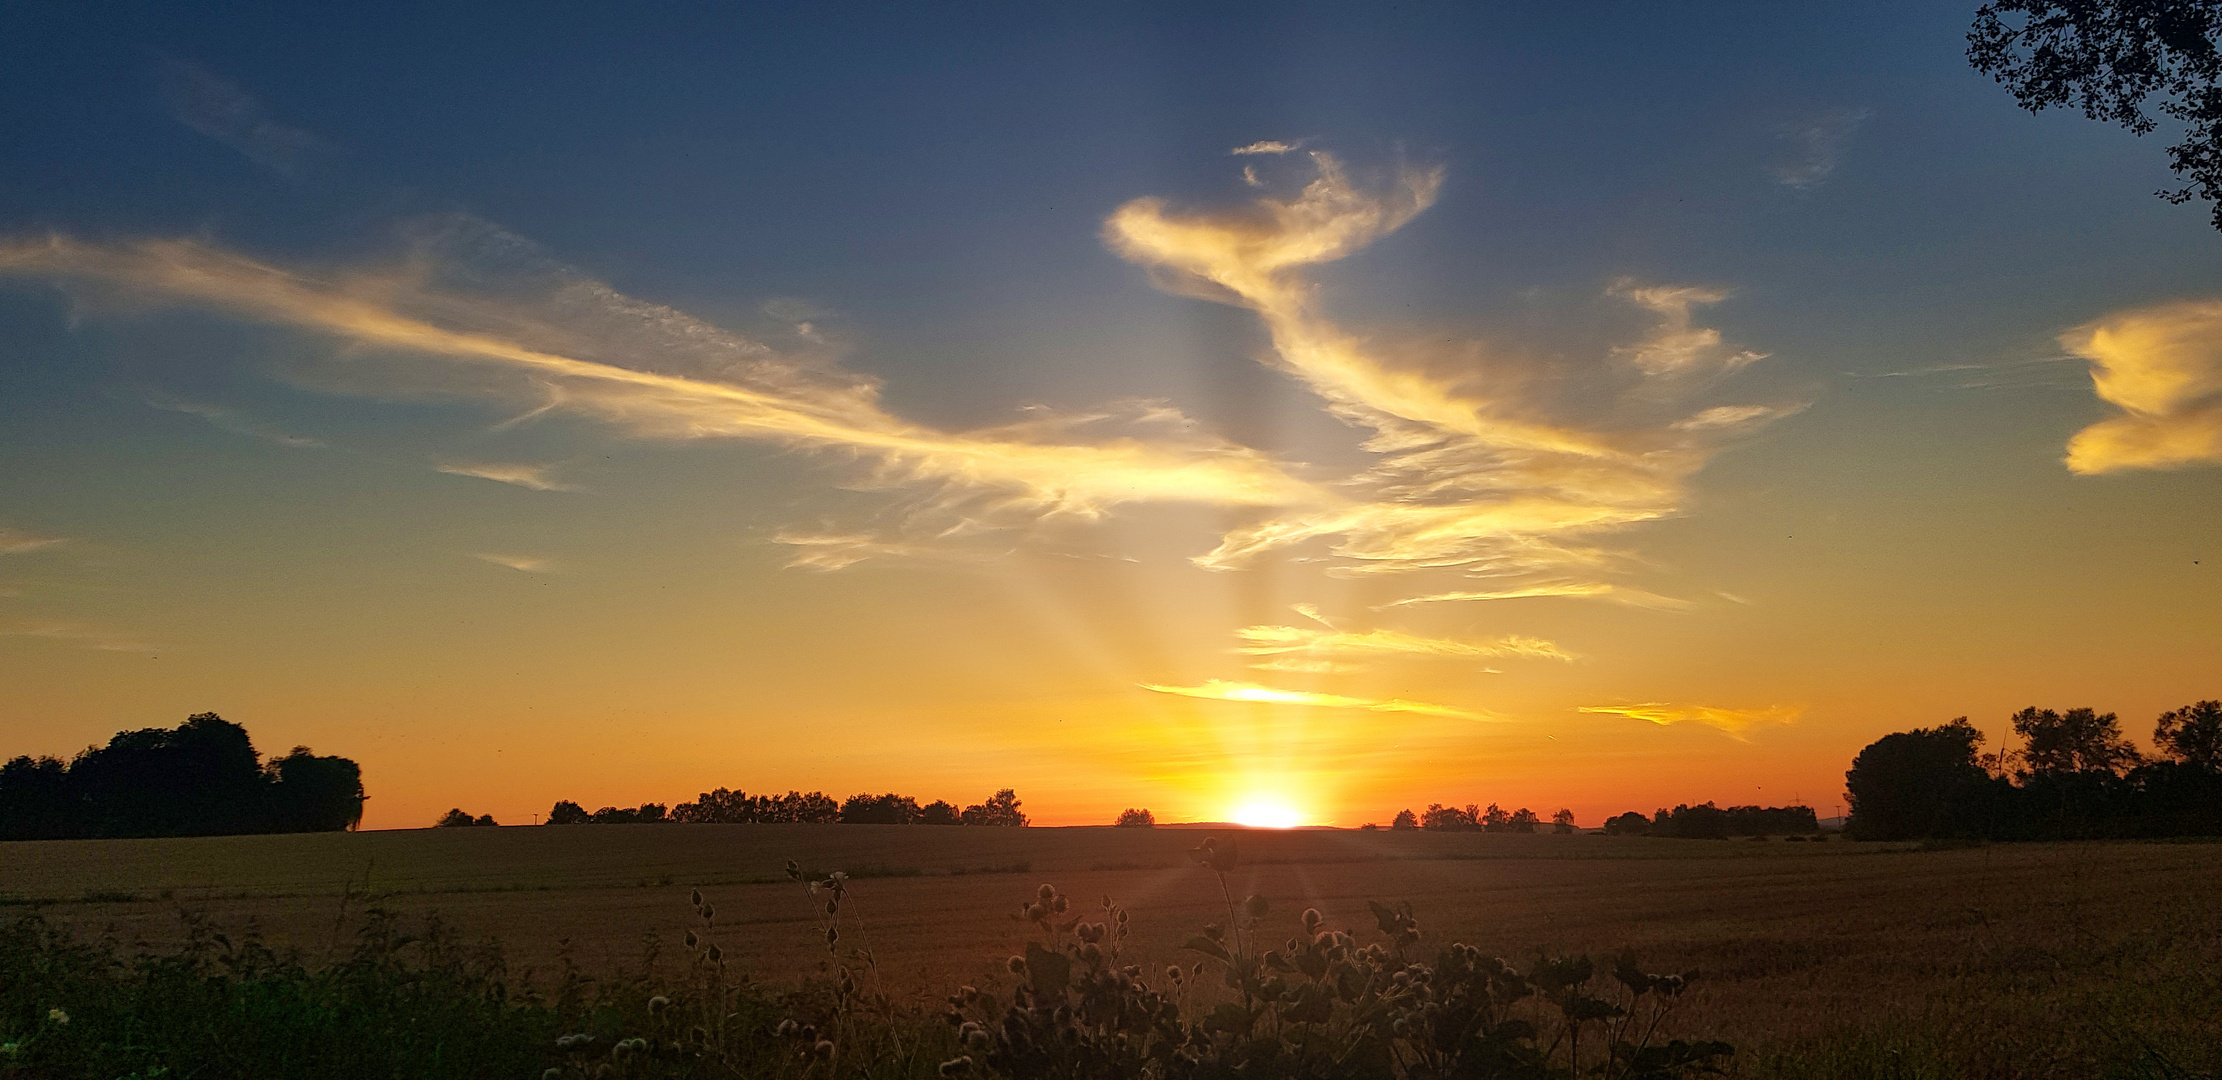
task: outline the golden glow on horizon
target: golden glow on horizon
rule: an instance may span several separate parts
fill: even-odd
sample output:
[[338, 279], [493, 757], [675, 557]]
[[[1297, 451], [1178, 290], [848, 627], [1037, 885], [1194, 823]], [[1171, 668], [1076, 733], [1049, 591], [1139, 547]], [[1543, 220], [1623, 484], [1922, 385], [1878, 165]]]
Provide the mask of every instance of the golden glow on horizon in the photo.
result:
[[1304, 823], [1302, 813], [1287, 803], [1276, 799], [1266, 798], [1246, 802], [1233, 814], [1233, 821], [1238, 824], [1258, 828], [1289, 829]]

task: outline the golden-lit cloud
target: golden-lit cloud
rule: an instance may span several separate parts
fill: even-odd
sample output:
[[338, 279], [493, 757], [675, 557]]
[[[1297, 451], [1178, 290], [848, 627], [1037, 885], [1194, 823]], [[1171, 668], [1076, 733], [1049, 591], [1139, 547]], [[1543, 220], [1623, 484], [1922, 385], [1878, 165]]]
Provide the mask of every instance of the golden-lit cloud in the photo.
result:
[[543, 575], [559, 573], [562, 569], [553, 559], [537, 556], [494, 553], [472, 553], [472, 557], [489, 563], [525, 573]]
[[65, 538], [40, 535], [0, 525], [0, 556], [26, 553], [62, 544]]
[[554, 466], [527, 464], [450, 462], [436, 465], [436, 470], [447, 474], [485, 479], [539, 491], [571, 492], [581, 490], [576, 486], [556, 480], [549, 475]]
[[1301, 654], [1326, 658], [1378, 657], [1387, 656], [1454, 658], [1519, 657], [1569, 661], [1574, 658], [1549, 641], [1515, 635], [1484, 641], [1422, 637], [1391, 630], [1357, 632], [1278, 625], [1253, 625], [1235, 631], [1244, 643], [1234, 651], [1244, 654], [1270, 656]]
[[[274, 266], [188, 240], [100, 245], [56, 237], [0, 246], [0, 273], [80, 281], [118, 292], [127, 300], [209, 306], [250, 320], [328, 335], [361, 350], [380, 350], [390, 362], [357, 351], [305, 376], [335, 389], [382, 395], [406, 392], [514, 401], [526, 407], [511, 423], [555, 412], [585, 415], [647, 439], [741, 438], [836, 452], [867, 464], [860, 486], [931, 488], [944, 496], [933, 508], [971, 519], [1020, 523], [1054, 515], [1093, 518], [1125, 502], [1185, 502], [1227, 506], [1288, 506], [1332, 503], [1334, 495], [1292, 475], [1263, 453], [1206, 435], [1163, 403], [1129, 402], [1083, 415], [1036, 413], [1017, 423], [965, 433], [941, 432], [891, 416], [878, 405], [878, 384], [813, 357], [787, 357], [668, 308], [641, 302], [554, 267], [491, 296], [447, 281], [437, 271], [450, 254], [425, 255], [396, 270], [322, 273]], [[465, 231], [470, 242], [522, 243], [482, 229]], [[444, 367], [411, 366], [403, 358], [433, 358]]]
[[[1405, 225], [1437, 198], [1442, 170], [1404, 168], [1377, 185], [1356, 182], [1332, 156], [1312, 152], [1315, 177], [1296, 194], [1221, 213], [1177, 213], [1155, 198], [1122, 205], [1105, 223], [1105, 240], [1165, 288], [1247, 308], [1265, 323], [1277, 366], [1315, 392], [1334, 416], [1365, 429], [1371, 466], [1337, 481], [1210, 433], [1163, 401], [1125, 401], [1082, 413], [1031, 410], [1009, 425], [945, 432], [889, 413], [876, 380], [844, 370], [823, 332], [802, 321], [780, 349], [619, 292], [542, 258], [522, 239], [459, 218], [418, 230], [408, 256], [393, 264], [354, 269], [272, 265], [194, 239], [96, 243], [60, 237], [0, 244], [0, 274], [63, 281], [90, 303], [193, 306], [321, 337], [343, 347], [288, 358], [287, 377], [324, 390], [368, 396], [478, 400], [506, 410], [503, 428], [561, 414], [589, 419], [644, 440], [744, 439], [811, 453], [845, 471], [840, 484], [900, 496], [881, 528], [781, 536], [800, 550], [792, 565], [831, 570], [869, 558], [907, 557], [1056, 519], [1094, 521], [1130, 503], [1188, 503], [1228, 509], [1237, 523], [1194, 562], [1222, 570], [1311, 543], [1326, 545], [1331, 575], [1453, 567], [1515, 592], [1540, 579], [1610, 575], [1624, 558], [1597, 545], [1598, 535], [1678, 513], [1685, 481], [1721, 442], [1794, 410], [1795, 406], [1687, 402], [1626, 370], [1728, 373], [1759, 355], [1727, 346], [1691, 313], [1723, 293], [1620, 282], [1614, 294], [1659, 314], [1660, 326], [1620, 364], [1597, 363], [1603, 401], [1627, 403], [1594, 423], [1571, 424], [1522, 394], [1517, 358], [1497, 358], [1470, 372], [1440, 363], [1385, 360], [1382, 347], [1325, 319], [1303, 270], [1348, 256]], [[564, 490], [541, 466], [452, 464], [442, 470], [545, 490]], [[1293, 152], [1297, 144], [1259, 144], [1244, 151]]]
[[793, 547], [796, 551], [785, 566], [792, 568], [826, 571], [840, 570], [871, 559], [932, 560], [961, 557], [947, 546], [889, 542], [868, 533], [809, 533], [786, 531], [773, 536], [775, 542]]
[[1196, 698], [1236, 702], [1291, 705], [1327, 708], [1410, 713], [1473, 720], [1490, 719], [1485, 715], [1453, 707], [1403, 699], [1378, 700], [1271, 688], [1249, 683], [1213, 679], [1197, 686], [1173, 686], [1138, 683], [1142, 688], [1160, 693]]
[[[1609, 292], [1660, 315], [1660, 322], [1643, 341], [1614, 350], [1646, 374], [1657, 376], [1734, 370], [1766, 357], [1763, 353], [1724, 347], [1719, 330], [1695, 325], [1693, 308], [1721, 303], [1729, 297], [1726, 291], [1684, 286], [1646, 286], [1625, 278], [1614, 282]], [[1680, 423], [1690, 427], [1722, 426], [1758, 415], [1764, 410], [1714, 409]]]
[[1283, 155], [1296, 149], [1302, 144], [1273, 140], [1263, 140], [1230, 150], [1230, 154], [1238, 156], [1253, 155]]
[[2121, 414], [2084, 428], [2070, 439], [2065, 460], [2070, 471], [2088, 475], [2132, 469], [2161, 469], [2222, 462], [2222, 300], [2176, 302], [2116, 313], [2062, 335], [2061, 342], [2069, 352], [2089, 361], [2096, 395], [2121, 410]]
[[1579, 711], [1587, 713], [1618, 715], [1658, 725], [1697, 724], [1716, 728], [1738, 739], [1744, 739], [1753, 728], [1793, 723], [1802, 713], [1804, 708], [1797, 706], [1773, 706], [1751, 709], [1738, 709], [1660, 702], [1647, 702], [1624, 705], [1600, 706], [1582, 706]]
[[1548, 582], [1505, 589], [1470, 591], [1453, 591], [1400, 599], [1381, 606], [1383, 608], [1431, 603], [1499, 600], [1550, 597], [1597, 598], [1643, 607], [1678, 609], [1689, 607], [1689, 602], [1635, 588], [1596, 582]]
[[[1598, 572], [1615, 560], [1587, 537], [1676, 514], [1686, 477], [1704, 463], [1716, 441], [1796, 410], [1794, 405], [1715, 405], [1597, 429], [1566, 423], [1520, 393], [1520, 378], [1490, 368], [1460, 376], [1430, 365], [1390, 362], [1382, 348], [1324, 318], [1302, 269], [1345, 257], [1403, 226], [1433, 203], [1443, 181], [1440, 169], [1406, 168], [1371, 188], [1357, 183], [1331, 155], [1314, 152], [1317, 176], [1292, 199], [1265, 198], [1231, 212], [1174, 212], [1160, 199], [1138, 199], [1115, 210], [1105, 227], [1106, 241], [1123, 256], [1150, 268], [1160, 288], [1248, 308], [1260, 317], [1272, 338], [1274, 362], [1322, 398], [1332, 415], [1373, 432], [1364, 447], [1380, 457], [1341, 487], [1350, 498], [1334, 505], [1295, 508], [1230, 532], [1196, 563], [1210, 569], [1233, 568], [1271, 551], [1324, 540], [1340, 575], [1454, 566], [1487, 577], [1534, 576], [1577, 568]], [[1760, 357], [1725, 345], [1716, 331], [1694, 325], [1693, 308], [1724, 298], [1716, 291], [1619, 283], [1613, 293], [1659, 314], [1661, 325], [1626, 357], [1646, 375], [1699, 371], [1726, 374]], [[1657, 402], [1658, 388], [1625, 387], [1631, 401]]]

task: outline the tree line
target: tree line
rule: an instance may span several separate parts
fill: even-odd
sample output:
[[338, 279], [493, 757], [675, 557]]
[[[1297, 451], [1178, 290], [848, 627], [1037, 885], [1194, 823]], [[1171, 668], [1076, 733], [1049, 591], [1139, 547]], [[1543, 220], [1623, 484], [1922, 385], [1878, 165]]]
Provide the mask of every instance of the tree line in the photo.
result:
[[[1475, 803], [1455, 807], [1433, 802], [1418, 816], [1407, 807], [1392, 818], [1391, 830], [1483, 831], [1490, 832], [1535, 833], [1542, 824], [1541, 819], [1527, 807], [1508, 812], [1494, 802], [1484, 808]], [[1575, 832], [1573, 811], [1562, 808], [1554, 814], [1551, 824], [1554, 832], [1567, 833]]]
[[304, 745], [264, 762], [245, 729], [211, 712], [192, 715], [175, 729], [153, 728], [117, 732], [105, 746], [89, 747], [67, 762], [55, 757], [17, 756], [0, 767], [0, 840], [221, 835], [347, 830], [359, 824], [365, 799], [359, 765], [346, 757], [316, 755]]
[[1939, 726], [1889, 734], [1862, 749], [1845, 776], [1850, 815], [1846, 832], [1855, 839], [1963, 838], [2005, 840], [2222, 835], [2222, 703], [2210, 699], [2165, 712], [2154, 723], [2155, 756], [2142, 753], [2123, 736], [2118, 716], [2089, 708], [2020, 710], [2010, 718], [2021, 745], [1984, 753], [1985, 734], [1961, 717]]
[[[544, 822], [549, 825], [623, 824], [650, 823], [759, 824], [783, 823], [824, 824], [958, 825], [1022, 827], [1030, 824], [1013, 789], [1003, 788], [979, 803], [961, 807], [942, 799], [921, 805], [915, 797], [891, 793], [859, 793], [839, 802], [821, 792], [790, 791], [784, 795], [752, 794], [720, 787], [676, 806], [652, 802], [629, 808], [605, 806], [590, 813], [573, 800], [557, 800]], [[437, 827], [495, 825], [489, 814], [475, 818], [458, 807], [440, 818]]]

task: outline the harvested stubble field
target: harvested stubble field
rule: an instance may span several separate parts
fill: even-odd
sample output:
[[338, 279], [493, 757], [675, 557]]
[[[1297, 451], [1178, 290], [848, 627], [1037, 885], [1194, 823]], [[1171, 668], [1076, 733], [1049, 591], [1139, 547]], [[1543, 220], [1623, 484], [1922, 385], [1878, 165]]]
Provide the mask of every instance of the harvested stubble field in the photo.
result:
[[[2176, 1065], [2213, 1070], [2222, 1056], [2222, 845], [2177, 843], [2029, 844], [1923, 851], [1902, 846], [1465, 833], [1223, 830], [1241, 843], [1234, 897], [1256, 892], [1272, 902], [1266, 941], [1291, 933], [1302, 908], [1319, 907], [1335, 926], [1372, 933], [1366, 900], [1410, 901], [1431, 941], [1462, 940], [1505, 956], [1633, 950], [1647, 968], [1703, 973], [1679, 1014], [1683, 1029], [1729, 1040], [1780, 1067], [1827, 1076], [1830, 1059], [1948, 1061], [1991, 1075], [2073, 1075], [2077, 1062], [2133, 1060], [2155, 1049]], [[1156, 966], [1191, 958], [1178, 944], [1227, 910], [1214, 877], [1185, 855], [1207, 833], [1181, 829], [638, 825], [0, 844], [0, 894], [92, 933], [159, 945], [176, 935], [181, 904], [313, 955], [344, 943], [343, 914], [368, 904], [439, 916], [466, 936], [499, 938], [515, 969], [551, 970], [566, 953], [590, 973], [638, 969], [648, 934], [672, 943], [697, 924], [686, 893], [699, 886], [716, 908], [717, 937], [729, 958], [768, 982], [806, 977], [823, 963], [812, 900], [783, 873], [787, 861], [853, 876], [842, 943], [871, 949], [885, 987], [927, 1004], [961, 983], [1007, 983], [1000, 963], [1028, 938], [1013, 913], [1040, 882], [1054, 882], [1085, 907], [1106, 896], [1129, 908], [1136, 933], [1128, 955]]]

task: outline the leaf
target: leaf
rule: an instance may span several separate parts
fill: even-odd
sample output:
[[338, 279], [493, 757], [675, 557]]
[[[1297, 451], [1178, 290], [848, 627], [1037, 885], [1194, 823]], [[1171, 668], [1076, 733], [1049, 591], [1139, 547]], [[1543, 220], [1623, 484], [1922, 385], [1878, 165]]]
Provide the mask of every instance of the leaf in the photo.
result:
[[1223, 1002], [1204, 1018], [1201, 1026], [1208, 1031], [1221, 1031], [1237, 1034], [1247, 1034], [1254, 1022], [1256, 1017], [1239, 1003]]
[[1376, 918], [1378, 926], [1382, 933], [1396, 936], [1401, 926], [1401, 920], [1397, 912], [1376, 901], [1368, 900], [1368, 905]]
[[1032, 988], [1038, 997], [1061, 1000], [1069, 983], [1071, 960], [1063, 953], [1045, 949], [1037, 942], [1029, 942], [1027, 946], [1026, 965]]
[[1182, 948], [1202, 953], [1224, 961], [1229, 959], [1229, 955], [1226, 949], [1215, 940], [1199, 935], [1190, 938]]
[[1289, 1021], [1308, 1023], [1326, 1023], [1332, 1015], [1333, 997], [1325, 987], [1317, 984], [1302, 988], [1295, 1005], [1282, 1011], [1282, 1018]]

